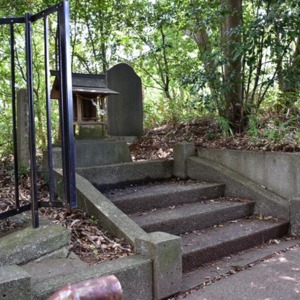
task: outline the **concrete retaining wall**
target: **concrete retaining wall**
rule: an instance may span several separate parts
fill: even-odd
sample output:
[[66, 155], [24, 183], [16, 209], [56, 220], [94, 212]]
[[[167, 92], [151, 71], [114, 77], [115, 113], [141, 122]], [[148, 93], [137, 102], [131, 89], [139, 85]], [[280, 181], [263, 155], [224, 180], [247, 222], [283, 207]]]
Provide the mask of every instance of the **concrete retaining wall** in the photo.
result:
[[220, 164], [233, 170], [251, 180], [258, 183], [282, 197], [289, 199], [300, 196], [300, 153], [261, 152], [218, 149], [198, 149], [198, 156], [204, 158], [220, 163]]

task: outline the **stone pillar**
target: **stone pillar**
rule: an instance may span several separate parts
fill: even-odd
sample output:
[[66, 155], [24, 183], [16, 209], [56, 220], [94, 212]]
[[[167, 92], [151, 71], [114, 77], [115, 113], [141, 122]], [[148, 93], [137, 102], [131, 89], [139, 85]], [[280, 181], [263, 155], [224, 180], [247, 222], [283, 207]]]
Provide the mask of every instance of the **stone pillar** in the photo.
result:
[[22, 167], [29, 168], [30, 164], [29, 143], [29, 124], [28, 115], [29, 111], [28, 102], [27, 90], [25, 89], [20, 89], [17, 93], [17, 135], [18, 151], [19, 165]]
[[174, 166], [173, 175], [180, 178], [185, 179], [188, 177], [187, 172], [187, 158], [188, 158], [195, 155], [195, 153], [196, 153], [194, 144], [185, 141], [183, 142], [177, 143], [174, 148]]
[[164, 299], [179, 292], [181, 287], [182, 277], [182, 259], [181, 238], [164, 232], [154, 232], [149, 234], [148, 233], [149, 239], [136, 239], [136, 250], [138, 254], [149, 256], [153, 262], [153, 295], [155, 300]]
[[300, 236], [300, 197], [296, 197], [296, 198], [291, 199], [290, 204], [290, 230], [292, 235], [296, 236]]

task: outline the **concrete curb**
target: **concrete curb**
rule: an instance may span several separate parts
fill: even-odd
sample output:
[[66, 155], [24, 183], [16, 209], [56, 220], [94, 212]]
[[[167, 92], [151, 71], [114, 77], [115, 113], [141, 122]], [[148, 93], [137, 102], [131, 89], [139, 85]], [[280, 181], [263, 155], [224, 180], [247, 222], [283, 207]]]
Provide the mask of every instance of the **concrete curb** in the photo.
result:
[[[121, 238], [123, 238], [133, 246], [135, 245], [135, 238], [147, 238], [147, 233], [143, 230], [125, 214], [119, 209], [99, 191], [87, 180], [76, 173], [76, 186], [78, 207], [84, 210], [90, 215], [95, 216], [103, 228], [107, 229], [113, 234]], [[62, 170], [58, 169], [55, 169], [56, 185], [56, 191], [62, 191]]]
[[56, 276], [35, 284], [32, 284], [32, 299], [35, 300], [47, 299], [49, 296], [62, 287], [70, 283], [74, 283], [102, 276], [111, 275], [115, 275], [121, 283], [124, 293], [122, 300], [148, 300], [152, 299], [152, 264], [150, 259], [140, 256], [128, 256], [130, 257], [121, 258], [117, 260], [106, 262], [76, 270], [67, 274]]

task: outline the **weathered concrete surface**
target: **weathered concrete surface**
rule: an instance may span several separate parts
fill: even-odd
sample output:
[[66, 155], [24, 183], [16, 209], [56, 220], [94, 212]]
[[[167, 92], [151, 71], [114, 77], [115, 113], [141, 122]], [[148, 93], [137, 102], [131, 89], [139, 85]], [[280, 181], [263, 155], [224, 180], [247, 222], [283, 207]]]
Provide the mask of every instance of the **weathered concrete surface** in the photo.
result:
[[0, 267], [0, 298], [10, 300], [26, 300], [31, 299], [31, 285], [30, 287], [31, 282], [30, 275], [20, 267], [15, 265]]
[[162, 232], [154, 232], [149, 234], [147, 240], [143, 239], [136, 239], [136, 249], [137, 253], [149, 256], [153, 261], [153, 277], [154, 299], [163, 299], [180, 291], [182, 279], [182, 263], [181, 258], [182, 254], [181, 245], [181, 238], [179, 237]]
[[215, 182], [226, 183], [225, 192], [225, 196], [236, 197], [243, 198], [256, 201], [255, 212], [256, 213], [264, 215], [270, 215], [285, 219], [289, 219], [289, 202], [283, 198], [262, 187], [262, 186], [231, 170], [215, 162], [205, 159], [197, 157], [188, 158], [187, 166], [188, 164], [188, 174], [190, 178]]
[[128, 147], [126, 143], [118, 141], [112, 140], [81, 140], [75, 142], [76, 155], [75, 156], [76, 163], [76, 167], [86, 167], [107, 164], [111, 164], [127, 162], [131, 162], [132, 160], [130, 152]]
[[106, 185], [113, 185], [132, 182], [152, 180], [163, 179], [171, 178], [173, 173], [173, 161], [152, 160], [154, 161], [147, 161], [128, 163], [110, 165], [86, 168], [78, 168], [76, 171], [78, 174], [85, 178], [93, 184], [97, 186]]
[[12, 233], [1, 238], [0, 265], [1, 266], [17, 264], [23, 264], [27, 262], [38, 258], [68, 245], [70, 240], [70, 232], [63, 227], [47, 221], [47, 225], [41, 225], [38, 229], [34, 229], [30, 226], [22, 230]]
[[42, 281], [48, 280], [54, 277], [60, 276], [64, 274], [71, 274], [75, 271], [79, 271], [87, 267], [88, 265], [82, 261], [77, 257], [72, 258], [68, 257], [69, 258], [50, 259], [35, 261], [30, 262], [24, 265], [22, 265], [22, 269], [26, 271], [27, 273], [31, 275], [33, 285]]
[[124, 212], [128, 214], [131, 214], [143, 211], [187, 203], [193, 203], [209, 199], [218, 198], [224, 195], [225, 186], [221, 184], [205, 183], [200, 182], [194, 183], [187, 182], [183, 184], [179, 184], [175, 181], [171, 181], [169, 182], [159, 182], [155, 183], [129, 186], [121, 190], [119, 188], [115, 189], [111, 189], [107, 191], [103, 191], [104, 195], [108, 198], [118, 207]]
[[206, 288], [191, 292], [192, 293], [175, 299], [196, 300], [202, 299], [211, 300], [222, 300], [226, 299], [235, 300], [263, 299], [290, 300], [295, 300], [300, 299], [300, 274], [299, 270], [300, 260], [300, 248], [297, 247], [260, 263], [246, 270], [240, 272], [234, 275], [216, 282]]
[[184, 272], [190, 271], [205, 264], [240, 251], [248, 249], [263, 243], [267, 242], [271, 239], [280, 238], [288, 233], [289, 224], [285, 221], [281, 222], [274, 222], [252, 219], [243, 219], [236, 222], [225, 223], [222, 227], [215, 227], [204, 230], [196, 231], [182, 236], [183, 254], [183, 268]]
[[107, 262], [105, 262], [95, 265], [75, 270], [67, 274], [55, 276], [46, 280], [37, 281], [33, 281], [32, 288], [32, 300], [41, 300], [46, 299], [53, 293], [60, 288], [70, 283], [73, 283], [97, 277], [109, 275], [115, 275], [121, 283], [123, 291], [123, 300], [152, 300], [152, 265], [151, 260], [140, 256], [131, 256]]
[[284, 252], [288, 249], [300, 245], [300, 239], [292, 240], [283, 240], [277, 239], [272, 243], [266, 243], [250, 249], [234, 254], [217, 261], [215, 261], [209, 266], [203, 267], [191, 272], [184, 274], [182, 283], [181, 292], [185, 292], [207, 282], [211, 281], [227, 273], [234, 271], [245, 269], [250, 264], [254, 264], [262, 260], [268, 259], [272, 257], [279, 252]]
[[137, 213], [129, 216], [147, 232], [162, 231], [174, 234], [181, 234], [212, 226], [252, 215], [254, 208], [254, 202], [249, 201], [245, 202], [231, 201], [225, 201], [220, 200], [212, 202], [207, 201], [176, 206], [167, 207], [160, 209], [155, 209], [147, 211], [143, 213]]
[[183, 142], [179, 142], [181, 143], [177, 143], [174, 147], [174, 154], [173, 152], [174, 158], [174, 168], [173, 172], [174, 176], [184, 179], [188, 178], [187, 177], [187, 158], [195, 155], [196, 153], [195, 147], [193, 143]]
[[[110, 232], [115, 235], [126, 239], [126, 241], [133, 245], [136, 238], [142, 237], [147, 234], [141, 228], [119, 209], [109, 200], [94, 187], [90, 182], [81, 176], [77, 174], [76, 177], [76, 186], [78, 207], [84, 210], [90, 215], [95, 216], [101, 225]], [[62, 182], [62, 171], [57, 169], [55, 170], [56, 182], [56, 191], [58, 192], [62, 190], [61, 184]]]
[[[122, 163], [128, 162], [132, 162], [132, 160], [130, 152], [126, 142], [117, 141], [113, 140], [101, 140], [77, 140], [75, 143], [75, 160], [76, 168], [97, 166], [102, 165]], [[55, 146], [53, 149], [53, 168], [62, 168], [62, 160], [61, 147]], [[44, 166], [46, 166], [47, 158], [47, 151], [43, 153]]]
[[298, 198], [291, 199], [290, 214], [290, 220], [291, 226], [290, 231], [291, 229], [291, 234], [295, 236], [300, 236], [300, 197], [296, 197]]
[[198, 149], [198, 156], [204, 158], [217, 162], [258, 183], [281, 196], [288, 199], [300, 196], [300, 153], [267, 152], [244, 151], [221, 149]]

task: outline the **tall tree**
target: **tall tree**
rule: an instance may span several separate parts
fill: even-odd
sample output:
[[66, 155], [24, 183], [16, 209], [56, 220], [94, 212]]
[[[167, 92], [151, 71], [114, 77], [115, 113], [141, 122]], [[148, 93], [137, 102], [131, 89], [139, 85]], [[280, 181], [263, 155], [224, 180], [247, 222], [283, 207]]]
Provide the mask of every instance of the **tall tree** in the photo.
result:
[[239, 131], [243, 131], [243, 122], [242, 87], [242, 53], [241, 49], [242, 37], [242, 0], [226, 0], [226, 11], [224, 25], [222, 32], [223, 38], [225, 42], [225, 52], [226, 62], [224, 68], [224, 80], [225, 90], [224, 97], [225, 99], [224, 112], [222, 112], [235, 130]]

